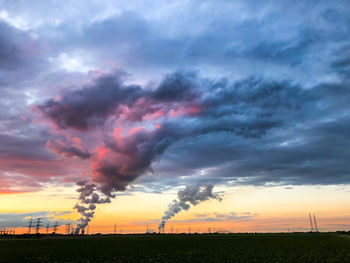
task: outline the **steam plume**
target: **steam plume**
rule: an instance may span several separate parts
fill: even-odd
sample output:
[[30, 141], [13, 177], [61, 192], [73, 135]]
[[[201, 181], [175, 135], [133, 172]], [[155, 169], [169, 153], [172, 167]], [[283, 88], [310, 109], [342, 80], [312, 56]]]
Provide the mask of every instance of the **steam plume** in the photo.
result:
[[76, 228], [76, 233], [78, 233], [86, 227], [93, 217], [96, 209], [96, 204], [110, 203], [111, 201], [109, 197], [102, 197], [97, 193], [96, 184], [91, 183], [87, 180], [82, 180], [75, 183], [79, 187], [76, 191], [80, 193], [78, 200], [78, 202], [74, 207], [81, 215]]
[[183, 190], [178, 191], [177, 195], [177, 199], [175, 199], [168, 205], [168, 209], [164, 213], [164, 215], [161, 222], [158, 227], [159, 232], [165, 227], [165, 223], [171, 218], [173, 217], [182, 210], [188, 210], [191, 206], [191, 205], [195, 206], [200, 203], [207, 200], [212, 199], [216, 199], [220, 201], [223, 199], [219, 195], [212, 192], [214, 186], [211, 184], [201, 186], [199, 185], [186, 186]]

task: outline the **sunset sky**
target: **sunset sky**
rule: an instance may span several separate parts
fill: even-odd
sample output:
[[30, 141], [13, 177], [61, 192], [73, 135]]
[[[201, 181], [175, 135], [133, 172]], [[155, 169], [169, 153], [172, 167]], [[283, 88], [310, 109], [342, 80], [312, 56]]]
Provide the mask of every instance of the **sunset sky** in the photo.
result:
[[170, 212], [165, 232], [227, 230], [237, 232], [310, 231], [309, 213], [316, 215], [320, 231], [350, 230], [350, 1], [283, 0], [201, 1], [117, 1], [113, 0], [27, 1], [0, 0], [0, 229], [16, 229], [18, 233], [23, 232], [30, 219], [43, 218], [43, 228], [56, 222], [84, 227], [88, 224], [91, 233], [111, 233], [116, 225], [117, 233], [145, 232], [147, 227], [156, 231], [163, 218]]

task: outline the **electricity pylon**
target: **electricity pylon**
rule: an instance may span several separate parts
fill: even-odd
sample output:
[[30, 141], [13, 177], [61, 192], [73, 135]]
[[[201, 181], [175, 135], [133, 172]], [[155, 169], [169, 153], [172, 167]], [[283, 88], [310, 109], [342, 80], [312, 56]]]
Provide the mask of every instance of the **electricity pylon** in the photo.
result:
[[58, 225], [57, 221], [56, 221], [53, 228], [53, 233], [56, 234]]
[[31, 218], [29, 223], [27, 227], [28, 227], [28, 234], [31, 234], [32, 225], [33, 221], [32, 223], [32, 218]]
[[41, 218], [37, 218], [36, 225], [35, 230], [36, 228], [36, 234], [39, 234], [39, 231], [42, 224], [41, 223]]

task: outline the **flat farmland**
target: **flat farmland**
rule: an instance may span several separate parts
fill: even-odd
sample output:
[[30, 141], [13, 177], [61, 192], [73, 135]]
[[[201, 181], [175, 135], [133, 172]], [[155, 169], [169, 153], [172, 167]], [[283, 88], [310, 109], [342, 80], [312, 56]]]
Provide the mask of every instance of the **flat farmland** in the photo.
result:
[[312, 234], [235, 234], [187, 235], [183, 234], [175, 235], [111, 235], [72, 237], [66, 236], [31, 238], [0, 239], [0, 262], [91, 262], [204, 262], [208, 263], [213, 262], [254, 262], [258, 263], [269, 262], [295, 262], [299, 263], [314, 262], [337, 262], [341, 263], [350, 262], [350, 237], [333, 234]]

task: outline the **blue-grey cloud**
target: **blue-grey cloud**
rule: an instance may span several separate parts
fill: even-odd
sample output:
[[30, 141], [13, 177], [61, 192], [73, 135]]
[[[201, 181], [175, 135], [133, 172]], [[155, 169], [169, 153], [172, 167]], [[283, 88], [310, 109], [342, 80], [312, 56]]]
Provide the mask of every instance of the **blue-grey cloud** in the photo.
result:
[[41, 224], [41, 232], [46, 231], [42, 229], [45, 229], [49, 224], [50, 228], [49, 231], [52, 232], [51, 229], [54, 225], [56, 223], [61, 226], [62, 225], [74, 222], [73, 220], [65, 219], [60, 218], [61, 216], [66, 215], [71, 213], [71, 211], [54, 212], [46, 211], [37, 211], [39, 212], [17, 213], [0, 213], [0, 228], [8, 228], [27, 227], [31, 219], [33, 226], [32, 233], [34, 233], [35, 223], [38, 218], [40, 218]]
[[[252, 184], [256, 185], [277, 184], [342, 184], [348, 182], [348, 158], [350, 58], [349, 50], [350, 36], [349, 4], [345, 1], [268, 1], [263, 5], [258, 1], [199, 1], [164, 3], [157, 1], [147, 6], [141, 0], [118, 4], [108, 1], [98, 5], [92, 1], [61, 3], [53, 1], [32, 3], [31, 9], [22, 1], [2, 1], [0, 5], [0, 110], [0, 180], [7, 187], [22, 178], [28, 184], [36, 169], [40, 175], [50, 172], [48, 176], [38, 176], [31, 189], [39, 189], [41, 182], [61, 183], [65, 173], [72, 179], [79, 169], [56, 164], [60, 159], [45, 149], [48, 141], [54, 142], [58, 137], [64, 141], [76, 136], [90, 143], [83, 152], [68, 146], [57, 151], [66, 156], [76, 155], [86, 159], [95, 157], [90, 152], [97, 144], [98, 136], [85, 134], [103, 127], [103, 143], [111, 152], [137, 155], [137, 162], [128, 167], [129, 180], [115, 172], [120, 168], [104, 163], [98, 169], [119, 178], [111, 180], [107, 177], [100, 181], [122, 190], [132, 181], [158, 192], [171, 186], [186, 183]], [[113, 142], [111, 127], [121, 119], [128, 125], [140, 123], [162, 109], [169, 115], [172, 109], [175, 118], [160, 117], [158, 121], [163, 127], [150, 136], [141, 133], [128, 143], [135, 150], [127, 152]], [[70, 134], [57, 134], [47, 126], [38, 124], [40, 117], [31, 111], [33, 104], [38, 105], [41, 110], [60, 130]], [[184, 108], [189, 109], [191, 114], [179, 115]], [[154, 176], [138, 177], [151, 171]], [[122, 77], [114, 72], [129, 72]]]
[[255, 218], [258, 214], [250, 213], [251, 212], [239, 213], [234, 212], [220, 213], [217, 212], [213, 213], [195, 214], [195, 218], [193, 218], [185, 220], [172, 220], [170, 221], [174, 223], [177, 222], [185, 223], [198, 222], [217, 222], [226, 221], [224, 222], [230, 221], [241, 222], [248, 221]]

